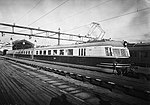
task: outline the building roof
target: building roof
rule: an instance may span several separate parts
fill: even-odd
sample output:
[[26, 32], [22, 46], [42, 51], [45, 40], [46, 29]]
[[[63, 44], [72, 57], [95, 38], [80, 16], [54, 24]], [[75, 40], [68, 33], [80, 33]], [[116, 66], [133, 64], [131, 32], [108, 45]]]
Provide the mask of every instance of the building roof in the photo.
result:
[[17, 40], [13, 42], [13, 50], [20, 49], [24, 49], [33, 48], [34, 46], [34, 44], [24, 39], [22, 40]]

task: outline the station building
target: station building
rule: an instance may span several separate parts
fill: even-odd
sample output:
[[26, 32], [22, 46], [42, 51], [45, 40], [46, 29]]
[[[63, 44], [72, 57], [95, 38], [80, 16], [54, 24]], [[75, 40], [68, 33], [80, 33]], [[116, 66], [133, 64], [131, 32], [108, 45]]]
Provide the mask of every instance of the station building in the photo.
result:
[[34, 44], [24, 39], [22, 40], [17, 40], [12, 42], [12, 44], [8, 43], [10, 44], [5, 44], [1, 45], [0, 50], [0, 55], [5, 55], [8, 50], [12, 50], [23, 49], [34, 48]]
[[9, 43], [1, 43], [3, 44], [0, 43], [1, 44], [0, 47], [0, 55], [5, 55], [8, 50], [12, 50], [12, 45]]
[[17, 40], [12, 43], [12, 48], [13, 50], [22, 49], [34, 48], [34, 44], [24, 39], [22, 40]]

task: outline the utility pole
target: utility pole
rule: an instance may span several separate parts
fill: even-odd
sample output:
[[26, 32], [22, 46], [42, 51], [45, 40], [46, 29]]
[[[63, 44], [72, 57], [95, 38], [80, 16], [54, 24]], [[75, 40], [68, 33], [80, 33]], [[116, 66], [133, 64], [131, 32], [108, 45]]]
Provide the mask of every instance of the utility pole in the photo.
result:
[[60, 27], [58, 30], [58, 45], [60, 45]]

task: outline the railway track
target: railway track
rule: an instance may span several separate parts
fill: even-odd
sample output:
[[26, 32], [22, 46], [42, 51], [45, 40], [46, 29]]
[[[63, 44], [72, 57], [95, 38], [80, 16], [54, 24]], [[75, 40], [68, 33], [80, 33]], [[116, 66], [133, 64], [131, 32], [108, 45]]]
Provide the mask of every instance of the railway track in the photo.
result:
[[[56, 91], [54, 92], [53, 93], [54, 89], [51, 88], [47, 85], [43, 83], [38, 81], [39, 80], [34, 80], [30, 78], [29, 78], [28, 74], [23, 74], [21, 70], [23, 69], [19, 69], [19, 70], [13, 66], [9, 63], [4, 63], [2, 64], [1, 65], [1, 73], [0, 71], [1, 77], [0, 75], [1, 79], [1, 99], [0, 101], [1, 105], [48, 105], [52, 97], [59, 95], [60, 93]], [[48, 101], [45, 101], [46, 100]]]
[[[2, 81], [7, 81], [6, 83], [7, 87], [5, 84], [2, 85], [6, 87], [4, 88], [2, 89], [6, 89], [8, 86], [10, 89], [7, 89], [7, 91], [8, 93], [8, 90], [12, 90], [11, 88], [13, 88], [14, 91], [13, 92], [15, 93], [10, 93], [9, 97], [13, 97], [14, 94], [17, 93], [16, 97], [18, 97], [15, 99], [9, 98], [13, 100], [14, 101], [10, 101], [6, 104], [10, 103], [12, 104], [16, 103], [18, 104], [41, 105], [48, 105], [48, 103], [44, 103], [44, 100], [41, 101], [41, 99], [45, 99], [48, 100], [48, 97], [42, 95], [42, 94], [38, 93], [38, 95], [40, 94], [41, 97], [38, 97], [34, 98], [35, 95], [36, 97], [35, 92], [37, 95], [37, 91], [39, 91], [39, 89], [44, 90], [47, 92], [49, 92], [52, 96], [56, 96], [61, 93], [56, 92], [58, 91], [66, 94], [68, 99], [76, 105], [98, 105], [100, 100], [98, 99], [100, 98], [96, 98], [91, 92], [87, 92], [87, 91], [80, 87], [78, 87], [70, 83], [62, 81], [62, 79], [58, 79], [58, 77], [56, 74], [52, 74], [46, 75], [45, 73], [39, 72], [40, 70], [35, 71], [35, 69], [33, 68], [18, 64], [16, 66], [16, 63], [11, 61], [12, 62], [6, 63], [8, 64], [4, 66], [5, 72], [2, 70], [0, 70], [4, 72], [1, 72], [1, 77], [3, 77]], [[50, 85], [50, 87], [48, 88], [44, 86], [43, 88], [43, 84], [38, 84], [40, 83], [36, 81], [36, 83], [32, 80], [29, 78], [37, 79], [35, 80], [40, 80], [42, 83]], [[22, 88], [26, 89], [26, 92], [25, 92], [18, 87], [16, 86], [20, 86]], [[13, 75], [13, 77], [14, 78], [9, 78], [10, 80], [9, 79], [8, 81], [8, 76]], [[35, 85], [37, 86], [34, 91], [32, 87]], [[54, 90], [49, 90], [49, 88], [55, 88], [55, 93]], [[102, 99], [101, 100], [102, 102], [109, 103]], [[16, 102], [21, 99], [21, 103]], [[5, 98], [5, 102], [7, 102], [8, 99]], [[8, 96], [3, 93], [2, 95]], [[31, 98], [33, 102], [31, 104]], [[8, 71], [10, 70], [10, 69], [14, 71]], [[30, 84], [26, 83], [28, 82], [32, 84]], [[13, 85], [15, 83], [18, 85]], [[24, 101], [27, 100], [28, 102]], [[21, 93], [18, 92], [21, 91]], [[37, 88], [38, 86], [38, 89], [36, 89]], [[13, 74], [11, 73], [13, 72]], [[22, 86], [23, 85], [25, 86]], [[28, 91], [30, 92], [27, 92]]]
[[[35, 62], [47, 63], [48, 64], [58, 65], [66, 67], [76, 68], [79, 69], [83, 69], [91, 71], [94, 71], [107, 74], [113, 74], [120, 75], [132, 78], [146, 80], [148, 80], [149, 82], [150, 78], [150, 73], [148, 72], [141, 71], [134, 69], [137, 67], [131, 66], [133, 67], [129, 68], [128, 69], [127, 71], [123, 71], [123, 72], [120, 70], [114, 70], [111, 68], [110, 70], [109, 67], [107, 69], [107, 65], [103, 65], [101, 69], [101, 66], [96, 67], [81, 65], [80, 66], [78, 65], [69, 64], [57, 62], [49, 61], [40, 60], [34, 59]], [[19, 59], [23, 59], [31, 61], [34, 61], [31, 59], [27, 58], [19, 57]], [[130, 68], [131, 70], [129, 70]], [[138, 71], [140, 72], [137, 72]]]
[[[49, 67], [41, 66], [29, 63], [18, 61], [17, 62], [18, 62], [16, 67], [22, 69], [20, 68], [24, 68], [25, 70], [30, 68], [31, 69], [30, 72], [27, 72], [28, 76], [29, 76], [40, 79], [41, 80], [45, 83], [51, 84], [51, 85], [59, 90], [60, 90], [66, 94], [68, 94], [68, 97], [73, 96], [71, 97], [75, 97], [80, 100], [81, 100], [87, 104], [99, 105], [101, 103], [100, 102], [112, 104], [117, 105], [126, 105], [141, 104], [145, 105], [149, 104], [148, 98], [149, 100], [149, 95], [148, 91], [143, 92], [135, 91], [135, 89], [131, 86], [126, 85], [122, 86], [113, 82], [101, 80], [101, 79], [92, 78], [88, 76], [85, 76], [78, 74], [61, 70], [55, 69]], [[8, 61], [15, 65], [16, 65], [16, 61], [16, 60], [15, 60]], [[48, 77], [51, 76], [56, 77], [52, 79], [51, 79]], [[84, 84], [83, 82], [79, 82], [84, 80]], [[70, 83], [71, 79], [73, 82]], [[63, 81], [67, 81], [67, 83], [65, 82]], [[80, 80], [79, 81], [75, 81], [78, 80]], [[120, 94], [121, 91], [121, 96]], [[66, 78], [67, 76], [67, 80]], [[119, 94], [118, 92], [119, 90]]]

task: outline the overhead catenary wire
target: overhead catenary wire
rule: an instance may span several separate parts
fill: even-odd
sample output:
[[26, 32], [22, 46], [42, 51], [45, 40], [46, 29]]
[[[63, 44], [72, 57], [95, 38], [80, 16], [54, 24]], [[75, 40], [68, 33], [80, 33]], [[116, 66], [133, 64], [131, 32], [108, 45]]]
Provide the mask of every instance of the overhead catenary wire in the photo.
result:
[[20, 21], [21, 20], [28, 14], [35, 8], [39, 5], [42, 0], [39, 0], [35, 5], [22, 16], [19, 18], [17, 18], [19, 19], [15, 21], [15, 23]]
[[149, 9], [150, 9], [150, 7], [146, 7], [148, 8], [145, 8], [137, 10], [124, 14], [117, 16], [116, 16], [106, 19], [98, 21], [96, 22], [102, 22], [107, 21], [121, 17], [132, 14], [142, 11]]
[[[117, 37], [113, 39], [118, 39], [127, 38], [131, 38], [131, 36], [134, 37], [139, 36], [145, 37], [144, 34], [140, 34], [136, 35], [134, 34], [132, 34], [127, 36], [125, 35], [122, 37]], [[147, 34], [150, 34], [150, 32], [147, 32]], [[138, 38], [140, 37], [136, 37]]]
[[[116, 37], [115, 39], [130, 38], [132, 38], [134, 36], [143, 36], [144, 34], [137, 35], [135, 34], [133, 35], [128, 35], [128, 36], [126, 35], [122, 35], [122, 37]], [[134, 24], [135, 26], [145, 24], [150, 24], [150, 22], [146, 23], [138, 23]], [[148, 32], [147, 32], [149, 35], [150, 36], [150, 31]]]
[[[145, 8], [141, 9], [140, 9], [130, 12], [120, 15], [119, 15], [109, 18], [97, 21], [95, 22], [103, 22], [111, 20], [125, 16], [139, 12], [150, 9], [150, 7]], [[91, 24], [92, 23], [87, 23], [89, 24], [85, 24], [71, 29], [67, 30], [65, 30], [65, 32], [75, 30], [83, 27]]]
[[29, 26], [35, 23], [44, 17], [51, 13], [58, 8], [70, 0], [67, 0], [65, 1], [59, 5], [54, 8], [50, 11], [40, 17], [28, 25]]
[[[106, 0], [106, 1], [98, 3], [97, 5], [91, 7], [81, 11], [69, 16], [62, 19], [61, 18], [61, 22], [63, 22], [65, 20], [75, 16], [89, 11], [90, 10], [105, 4], [114, 0]], [[47, 24], [54, 23], [57, 21], [52, 21], [54, 22], [46, 23]], [[44, 24], [44, 25], [45, 25], [45, 24]]]

